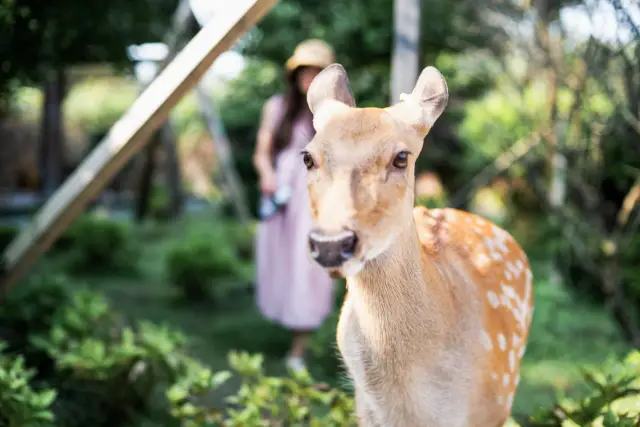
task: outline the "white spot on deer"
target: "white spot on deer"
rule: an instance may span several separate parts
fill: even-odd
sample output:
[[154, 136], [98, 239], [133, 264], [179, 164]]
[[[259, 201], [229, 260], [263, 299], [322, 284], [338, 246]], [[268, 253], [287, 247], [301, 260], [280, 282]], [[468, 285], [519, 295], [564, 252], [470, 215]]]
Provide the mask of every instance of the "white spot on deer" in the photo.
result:
[[512, 337], [512, 346], [514, 347], [518, 347], [520, 344], [521, 340], [519, 336], [515, 332]]
[[507, 270], [511, 272], [512, 275], [516, 278], [518, 278], [520, 274], [520, 271], [514, 264], [510, 263], [506, 263], [506, 265], [505, 266]]
[[533, 278], [532, 273], [530, 269], [526, 269], [525, 274], [525, 286], [527, 290], [531, 288], [533, 283], [532, 284]]
[[519, 350], [518, 355], [518, 356], [521, 360], [524, 355], [526, 350], [526, 345], [522, 345]]
[[513, 299], [517, 298], [517, 295], [513, 287], [508, 285], [506, 285], [503, 283], [501, 283], [501, 287], [505, 295], [509, 298], [513, 298]]
[[515, 388], [516, 387], [518, 387], [520, 380], [520, 375], [519, 373], [515, 376], [514, 381]]
[[481, 341], [485, 349], [488, 351], [492, 350], [493, 347], [491, 339], [486, 330], [483, 330], [481, 334]]
[[506, 340], [505, 336], [501, 333], [500, 332], [497, 336], [498, 344], [499, 348], [503, 351], [507, 350], [506, 349]]
[[506, 404], [508, 408], [512, 408], [511, 407], [513, 403], [513, 399], [514, 395], [513, 392], [510, 392], [507, 397], [507, 399]]
[[509, 369], [511, 372], [515, 372], [516, 364], [515, 358], [515, 354], [513, 350], [510, 350], [508, 354], [508, 357]]
[[505, 270], [504, 275], [507, 280], [511, 280], [512, 278], [512, 274], [507, 270]]
[[478, 254], [476, 261], [479, 268], [481, 268], [487, 265], [490, 261], [489, 257], [485, 254], [487, 253], [481, 252], [483, 253]]
[[510, 303], [509, 299], [506, 294], [501, 294], [500, 299], [502, 305], [506, 306], [509, 310], [513, 311], [513, 308]]
[[502, 385], [506, 387], [509, 383], [510, 379], [510, 375], [505, 373], [502, 378]]
[[487, 297], [491, 306], [494, 308], [496, 308], [499, 306], [500, 302], [498, 298], [497, 294], [492, 291], [488, 291], [487, 293]]

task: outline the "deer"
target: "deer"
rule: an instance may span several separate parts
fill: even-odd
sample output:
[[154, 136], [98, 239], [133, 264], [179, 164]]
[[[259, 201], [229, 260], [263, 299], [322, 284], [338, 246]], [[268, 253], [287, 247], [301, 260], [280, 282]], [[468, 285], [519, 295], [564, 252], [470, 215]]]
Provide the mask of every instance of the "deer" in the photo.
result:
[[431, 128], [446, 108], [449, 94], [445, 77], [433, 66], [423, 69], [411, 93], [402, 95], [400, 102], [385, 108], [357, 107], [344, 66], [334, 62], [315, 77], [306, 95], [316, 133], [300, 155], [307, 170], [307, 183], [313, 225], [308, 234], [309, 256], [335, 278], [346, 277], [347, 292], [340, 311], [336, 337], [338, 349], [354, 388], [355, 409], [359, 427], [502, 427], [511, 415], [514, 396], [520, 380], [520, 363], [526, 348], [533, 311], [532, 274], [526, 254], [511, 234], [479, 215], [452, 208], [430, 209], [414, 205], [415, 161]]

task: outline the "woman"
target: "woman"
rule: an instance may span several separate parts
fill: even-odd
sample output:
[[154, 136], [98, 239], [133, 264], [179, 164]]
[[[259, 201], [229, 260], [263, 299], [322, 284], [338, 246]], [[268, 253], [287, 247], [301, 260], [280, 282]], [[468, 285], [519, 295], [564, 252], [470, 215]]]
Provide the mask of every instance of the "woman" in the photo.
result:
[[293, 331], [293, 340], [286, 364], [295, 371], [305, 368], [303, 357], [311, 332], [319, 327], [333, 307], [333, 283], [327, 273], [310, 259], [308, 250], [307, 235], [312, 225], [306, 179], [306, 170], [300, 156], [300, 151], [309, 141], [314, 133], [311, 114], [306, 101], [306, 93], [314, 77], [325, 67], [334, 62], [333, 50], [321, 40], [312, 39], [300, 43], [286, 64], [287, 92], [283, 95], [274, 95], [264, 104], [254, 157], [254, 165], [258, 173], [260, 188], [264, 198], [270, 200], [275, 196], [285, 194], [282, 208], [260, 222], [257, 239], [257, 295], [258, 305], [264, 316]]

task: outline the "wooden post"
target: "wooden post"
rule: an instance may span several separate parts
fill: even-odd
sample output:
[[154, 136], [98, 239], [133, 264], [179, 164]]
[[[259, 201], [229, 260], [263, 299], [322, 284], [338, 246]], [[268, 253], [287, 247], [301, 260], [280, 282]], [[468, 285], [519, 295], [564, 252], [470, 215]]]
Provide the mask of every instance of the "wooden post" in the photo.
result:
[[420, 28], [421, 0], [394, 0], [394, 41], [391, 72], [391, 104], [397, 103], [402, 93], [410, 93], [413, 89], [418, 77], [419, 69], [419, 50]]
[[225, 9], [223, 13], [218, 14], [197, 34], [146, 89], [100, 143], [37, 213], [32, 221], [11, 243], [2, 255], [0, 266], [5, 271], [0, 278], [0, 292], [5, 293], [33, 264], [37, 259], [82, 212], [86, 205], [97, 195], [124, 164], [147, 143], [152, 135], [167, 119], [171, 110], [189, 90], [193, 88], [209, 68], [218, 55], [227, 50], [246, 32], [251, 28], [276, 4], [277, 0], [245, 0], [235, 2], [236, 7]]

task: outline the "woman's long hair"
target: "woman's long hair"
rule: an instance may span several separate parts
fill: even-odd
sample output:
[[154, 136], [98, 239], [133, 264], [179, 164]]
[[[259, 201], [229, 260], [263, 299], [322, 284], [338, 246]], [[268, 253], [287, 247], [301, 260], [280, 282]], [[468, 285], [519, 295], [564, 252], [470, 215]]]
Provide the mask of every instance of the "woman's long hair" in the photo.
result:
[[[284, 112], [274, 138], [274, 149], [273, 151], [274, 157], [283, 150], [291, 143], [294, 124], [297, 118], [301, 116], [308, 118], [309, 123], [305, 130], [313, 133], [312, 119], [306, 99], [306, 95], [299, 90], [297, 83], [297, 75], [303, 67], [299, 67], [288, 76], [287, 85], [284, 102]], [[304, 136], [311, 138], [313, 134]]]

